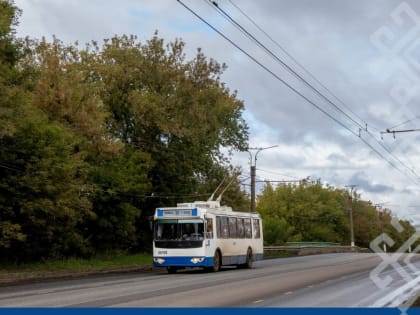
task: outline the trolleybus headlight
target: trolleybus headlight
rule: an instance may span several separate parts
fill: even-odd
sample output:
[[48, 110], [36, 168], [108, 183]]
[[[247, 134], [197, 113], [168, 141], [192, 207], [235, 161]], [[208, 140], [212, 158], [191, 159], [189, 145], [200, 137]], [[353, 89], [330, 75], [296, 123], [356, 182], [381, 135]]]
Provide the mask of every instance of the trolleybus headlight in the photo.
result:
[[159, 263], [157, 264], [162, 264], [166, 261], [162, 258], [154, 258], [154, 262]]
[[204, 261], [204, 258], [202, 257], [195, 257], [190, 260], [190, 261], [195, 264], [200, 263]]

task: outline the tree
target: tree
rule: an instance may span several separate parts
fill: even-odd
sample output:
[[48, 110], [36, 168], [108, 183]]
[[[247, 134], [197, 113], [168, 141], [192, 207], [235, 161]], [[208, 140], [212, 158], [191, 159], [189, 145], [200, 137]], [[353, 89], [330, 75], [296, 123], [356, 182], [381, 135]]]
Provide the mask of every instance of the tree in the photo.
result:
[[145, 192], [150, 189], [150, 184], [147, 177], [147, 172], [149, 168], [150, 160], [149, 155], [126, 148], [125, 152], [114, 157], [102, 159], [95, 168], [94, 173], [94, 181], [97, 188], [93, 195], [93, 210], [97, 216], [87, 224], [91, 239], [96, 251], [100, 251], [125, 250], [135, 248], [139, 246], [139, 242], [144, 241], [138, 234], [138, 221], [142, 213], [142, 209], [141, 205], [145, 198]]
[[220, 82], [220, 77], [225, 67], [212, 60], [207, 60], [200, 50], [192, 61], [186, 61], [183, 51], [184, 42], [176, 41], [165, 46], [162, 39], [155, 36], [145, 44], [138, 43], [135, 37], [122, 36], [106, 41], [100, 55], [101, 63], [99, 74], [104, 84], [102, 99], [111, 114], [108, 125], [113, 135], [125, 143], [150, 154], [154, 164], [149, 174], [152, 181], [154, 194], [166, 195], [176, 193], [180, 195], [188, 195], [196, 191], [200, 176], [205, 176], [206, 171], [212, 168], [214, 163], [224, 162], [221, 148], [245, 149], [247, 141], [247, 125], [241, 116], [244, 104]]
[[284, 245], [289, 239], [294, 232], [294, 228], [290, 226], [284, 218], [279, 218], [275, 216], [273, 217], [269, 217], [263, 218], [264, 243], [265, 246], [274, 245]]
[[345, 212], [342, 205], [340, 192], [330, 187], [326, 188], [322, 187], [319, 183], [315, 184], [303, 182], [298, 185], [284, 185], [274, 188], [269, 184], [267, 184], [258, 200], [257, 210], [262, 214], [264, 220], [268, 220], [268, 228], [271, 228], [273, 220], [275, 221], [284, 220], [281, 224], [285, 230], [280, 238], [285, 241], [283, 235], [287, 236], [287, 241], [314, 241], [337, 242], [342, 243], [346, 238], [347, 230]]
[[178, 40], [165, 46], [162, 39], [155, 36], [145, 44], [138, 43], [135, 37], [123, 36], [106, 40], [101, 49], [95, 42], [80, 50], [78, 44], [66, 45], [56, 38], [50, 43], [45, 40], [16, 40], [13, 28], [20, 12], [11, 2], [0, 0], [0, 174], [0, 253], [3, 260], [32, 260], [71, 256], [89, 256], [99, 251], [143, 249], [150, 243], [147, 218], [156, 206], [166, 200], [161, 197], [170, 196], [172, 202], [184, 201], [187, 196], [209, 195], [223, 177], [235, 179], [224, 196], [229, 205], [242, 210], [247, 203], [247, 197], [240, 189], [240, 183], [222, 150], [245, 149], [248, 135], [247, 126], [242, 117], [243, 103], [219, 81], [225, 66], [205, 57], [200, 49], [192, 60], [186, 62], [183, 50], [185, 44]]
[[0, 139], [0, 160], [13, 163], [13, 167], [0, 169], [0, 176], [2, 180], [0, 184], [0, 216], [2, 222], [10, 222], [9, 229], [13, 228], [18, 233], [14, 240], [0, 248], [2, 259], [14, 259], [25, 260], [83, 254], [86, 247], [86, 241], [83, 236], [83, 231], [79, 229], [82, 222], [94, 215], [90, 210], [91, 206], [90, 201], [81, 192], [87, 176], [82, 155], [77, 150], [79, 139], [65, 129], [58, 125], [47, 124], [42, 117], [34, 116], [27, 120], [25, 126], [18, 129], [13, 135], [5, 136]]

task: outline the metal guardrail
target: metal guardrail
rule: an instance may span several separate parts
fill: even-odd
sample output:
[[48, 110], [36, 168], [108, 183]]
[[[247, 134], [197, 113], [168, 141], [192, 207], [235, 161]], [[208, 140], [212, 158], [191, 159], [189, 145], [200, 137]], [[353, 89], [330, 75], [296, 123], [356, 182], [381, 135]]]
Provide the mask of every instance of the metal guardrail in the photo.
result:
[[264, 252], [286, 251], [290, 251], [295, 252], [299, 256], [318, 254], [336, 253], [363, 252], [368, 253], [366, 252], [371, 252], [369, 249], [357, 247], [347, 246], [339, 245], [341, 246], [323, 245], [316, 245], [318, 246], [313, 245], [289, 246], [264, 246]]
[[[274, 251], [279, 250], [277, 251], [286, 250], [298, 250], [306, 248], [320, 248], [322, 249], [327, 248], [334, 249], [332, 248], [339, 249], [351, 249], [352, 247], [350, 246], [338, 245], [340, 246], [332, 245], [302, 245], [296, 246], [285, 245], [281, 246], [264, 246], [264, 250], [270, 251]], [[358, 247], [354, 247], [353, 248], [357, 248]]]
[[335, 242], [327, 242], [315, 241], [312, 241], [308, 242], [288, 242], [284, 245], [289, 246], [328, 246], [343, 246], [339, 243]]

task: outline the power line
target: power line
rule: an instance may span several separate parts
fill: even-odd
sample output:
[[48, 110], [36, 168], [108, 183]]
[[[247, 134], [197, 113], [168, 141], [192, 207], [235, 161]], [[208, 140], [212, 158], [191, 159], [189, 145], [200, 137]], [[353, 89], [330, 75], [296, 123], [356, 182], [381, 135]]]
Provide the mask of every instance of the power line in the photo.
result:
[[[344, 115], [354, 123], [360, 128], [366, 128], [356, 121], [316, 88], [275, 54], [253, 35], [248, 31], [241, 25], [231, 17], [228, 13], [218, 6], [217, 2], [210, 0], [207, 1], [211, 1], [215, 8], [220, 11], [223, 16], [243, 33], [260, 47], [268, 54], [285, 68], [293, 75], [301, 81], [318, 95], [329, 103], [333, 107]], [[312, 74], [301, 65], [292, 57], [294, 61], [302, 67], [308, 73], [314, 78]], [[327, 90], [329, 91], [319, 80], [315, 78], [316, 81]], [[332, 92], [329, 93], [333, 94]]]
[[[329, 93], [351, 113], [355, 116], [367, 126], [368, 124], [356, 113], [348, 106], [335, 94], [325, 85], [310, 71], [301, 63], [294, 57], [277, 41], [271, 36], [261, 27], [248, 15], [237, 5], [233, 1], [229, 0], [230, 4], [233, 6], [249, 21], [261, 32], [273, 43], [308, 75]], [[360, 124], [358, 124], [361, 128]]]
[[342, 122], [337, 119], [323, 109], [307, 97], [276, 74], [250, 54], [243, 49], [220, 31], [212, 25], [190, 8], [186, 5], [180, 0], [177, 0], [180, 4], [195, 16], [212, 29], [232, 45], [239, 50], [254, 62], [270, 74], [275, 78], [281, 82], [287, 87], [300, 96], [310, 104], [341, 126], [353, 134], [353, 135], [358, 136], [358, 134], [352, 130]]
[[[307, 97], [280, 77], [250, 54], [228, 37], [211, 24], [189, 7], [180, 0], [177, 0], [181, 5], [205, 24], [213, 30], [227, 41], [233, 46], [244, 54], [254, 62], [270, 74], [276, 79], [281, 82], [287, 87], [305, 100], [328, 117], [347, 130], [352, 134], [356, 136], [366, 145], [392, 167], [401, 173], [402, 175], [407, 176], [407, 174], [400, 169], [391, 161], [385, 158], [383, 154], [381, 153], [368, 142], [358, 134], [352, 130], [346, 125], [342, 122], [330, 114]], [[406, 165], [399, 160], [401, 164], [411, 171]], [[418, 183], [410, 177], [409, 178], [417, 185]], [[328, 98], [325, 99], [332, 103]], [[387, 149], [388, 153], [391, 152]]]
[[295, 179], [300, 179], [300, 177], [298, 177], [290, 175], [280, 173], [266, 170], [258, 168], [256, 169], [259, 171], [265, 172], [267, 173], [271, 173], [271, 174], [283, 176]]
[[[359, 128], [359, 138], [361, 138], [361, 131], [364, 130], [386, 151], [396, 160], [404, 167], [414, 174], [418, 180], [419, 177], [415, 171], [409, 167], [398, 158], [382, 143], [377, 139], [369, 132], [367, 128], [368, 125], [365, 121], [365, 126], [361, 125], [352, 118], [346, 113], [337, 105], [324, 95], [294, 70], [283, 61], [269, 49], [265, 46], [257, 39], [243, 27], [237, 22], [227, 13], [222, 9], [221, 9], [215, 1], [210, 0], [218, 12], [250, 39], [263, 49], [290, 72], [303, 82], [320, 96], [357, 125]], [[349, 108], [346, 104], [333, 93], [324, 85], [311, 73], [304, 67], [292, 56], [279, 45], [278, 46], [289, 56], [302, 68], [323, 87], [331, 94], [341, 103], [347, 108]]]
[[412, 121], [420, 118], [420, 116], [415, 116], [414, 118], [407, 120], [396, 125], [386, 129], [387, 130], [393, 129], [399, 127], [408, 123]]

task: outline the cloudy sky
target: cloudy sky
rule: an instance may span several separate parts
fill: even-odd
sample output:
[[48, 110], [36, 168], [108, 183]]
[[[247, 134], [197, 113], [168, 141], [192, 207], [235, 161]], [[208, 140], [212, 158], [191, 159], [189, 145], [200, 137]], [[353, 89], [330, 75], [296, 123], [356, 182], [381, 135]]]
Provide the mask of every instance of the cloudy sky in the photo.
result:
[[[309, 177], [337, 187], [355, 185], [362, 198], [383, 204], [401, 217], [420, 223], [420, 164], [419, 148], [420, 132], [385, 134], [381, 137], [381, 131], [417, 129], [420, 125], [420, 2], [391, 0], [259, 0], [217, 0], [218, 6], [267, 48], [267, 52], [242, 33], [208, 1], [186, 0], [182, 2], [220, 31], [244, 51], [239, 50], [192, 14], [176, 0], [147, 1], [143, 0], [15, 0], [16, 5], [23, 10], [17, 35], [51, 39], [53, 35], [67, 43], [97, 41], [119, 34], [136, 34], [142, 43], [151, 38], [156, 30], [168, 42], [180, 37], [187, 43], [186, 54], [192, 57], [199, 46], [205, 55], [227, 64], [228, 68], [222, 79], [231, 90], [236, 90], [246, 109], [244, 115], [250, 127], [250, 147], [279, 146], [259, 153], [257, 164], [257, 175], [260, 180], [294, 180]], [[244, 169], [244, 176], [249, 176], [249, 153], [235, 153], [232, 163]], [[250, 54], [260, 65], [245, 55]], [[290, 68], [301, 77], [290, 72]]]

